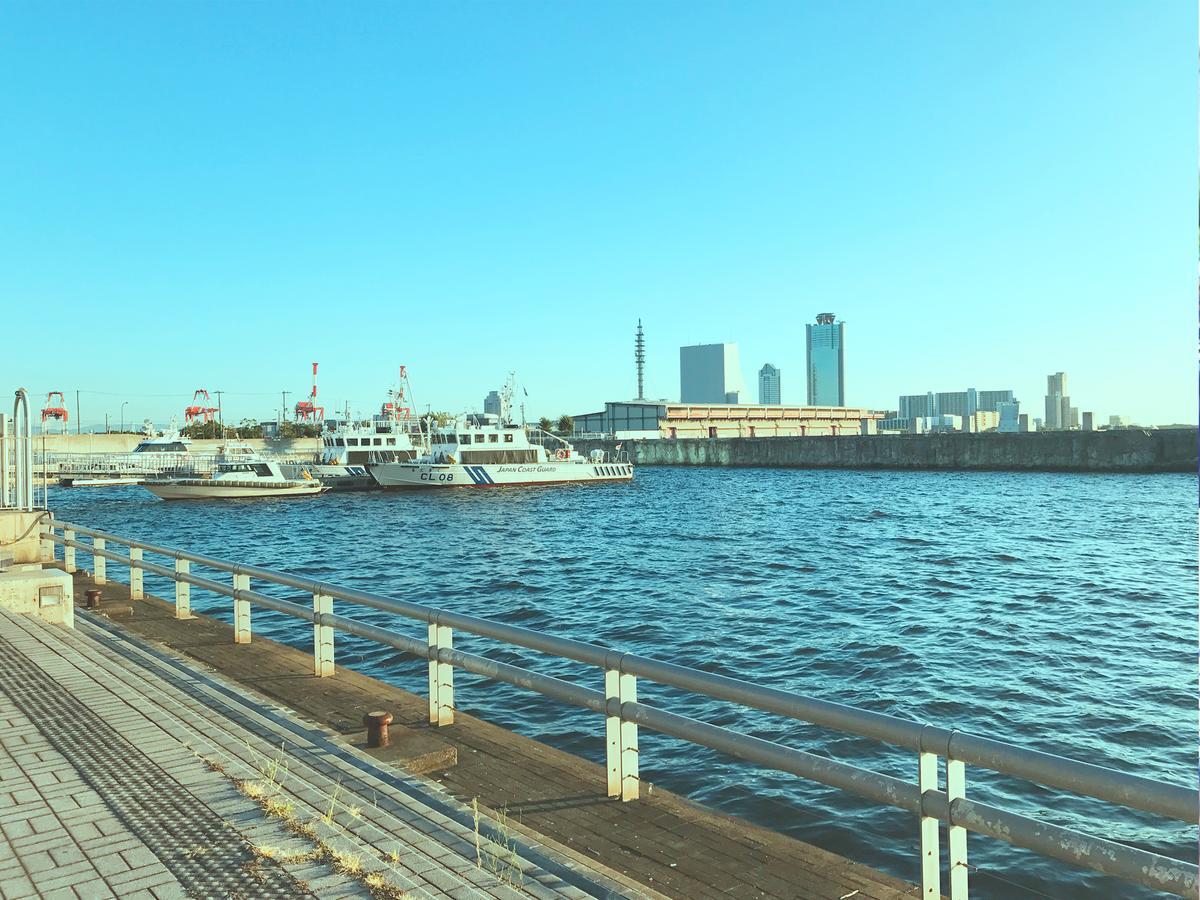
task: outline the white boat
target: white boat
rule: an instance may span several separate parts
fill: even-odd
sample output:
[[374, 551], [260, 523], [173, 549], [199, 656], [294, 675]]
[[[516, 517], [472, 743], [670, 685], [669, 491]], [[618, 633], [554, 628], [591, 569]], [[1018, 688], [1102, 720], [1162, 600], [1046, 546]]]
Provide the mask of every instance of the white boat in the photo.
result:
[[348, 423], [323, 435], [321, 462], [316, 464], [283, 464], [282, 471], [290, 477], [299, 477], [304, 470], [334, 490], [365, 490], [379, 487], [367, 469], [371, 464], [414, 460], [421, 450], [419, 430], [404, 402], [406, 385], [402, 382], [401, 388], [391, 393], [391, 398], [369, 422]]
[[131, 452], [135, 454], [165, 454], [173, 458], [185, 458], [189, 451], [191, 440], [181, 434], [177, 426], [177, 420], [172, 419], [169, 427], [161, 433], [156, 433], [152, 424], [148, 419], [144, 423], [143, 433], [146, 437], [139, 442]]
[[613, 457], [597, 449], [587, 456], [580, 456], [568, 441], [544, 431], [510, 421], [508, 411], [513, 391], [511, 379], [501, 394], [500, 415], [472, 415], [441, 425], [430, 423], [426, 426], [427, 450], [411, 461], [381, 462], [370, 466], [370, 474], [383, 488], [482, 487], [631, 481], [634, 473], [628, 454], [619, 452]]
[[230, 442], [222, 448], [211, 476], [206, 478], [190, 477], [156, 478], [144, 481], [142, 486], [162, 499], [232, 499], [262, 497], [290, 497], [315, 495], [327, 490], [327, 486], [307, 473], [298, 478], [289, 478], [282, 471], [279, 462], [263, 457], [245, 443]]
[[111, 486], [134, 485], [141, 483], [144, 479], [139, 476], [115, 476], [113, 477], [70, 477], [62, 478], [59, 483], [64, 487], [102, 487]]

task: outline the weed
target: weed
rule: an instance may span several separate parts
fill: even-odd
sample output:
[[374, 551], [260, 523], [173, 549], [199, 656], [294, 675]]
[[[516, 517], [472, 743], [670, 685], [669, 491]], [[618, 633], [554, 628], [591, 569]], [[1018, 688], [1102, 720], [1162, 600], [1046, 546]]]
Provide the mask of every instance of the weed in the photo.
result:
[[191, 861], [199, 858], [208, 854], [210, 848], [200, 845], [195, 845], [183, 851], [183, 856]]

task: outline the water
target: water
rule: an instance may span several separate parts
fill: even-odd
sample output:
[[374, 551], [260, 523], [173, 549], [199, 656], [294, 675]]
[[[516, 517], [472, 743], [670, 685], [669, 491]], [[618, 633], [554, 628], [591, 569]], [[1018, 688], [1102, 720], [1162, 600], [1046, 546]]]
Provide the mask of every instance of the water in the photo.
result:
[[[1196, 480], [1193, 476], [642, 468], [633, 484], [573, 488], [330, 495], [310, 500], [163, 503], [139, 488], [52, 490], [51, 503], [60, 518], [169, 546], [276, 568], [659, 657], [831, 700], [961, 729], [1194, 787], [1197, 725]], [[908, 879], [918, 877], [914, 817], [642, 730], [641, 775], [654, 783]], [[968, 768], [969, 797], [1191, 860], [1196, 830]], [[712, 701], [698, 701], [642, 682], [644, 702], [910, 779], [916, 762], [908, 753]], [[604, 759], [600, 717], [458, 672], [455, 699], [467, 711], [598, 762]], [[1145, 892], [972, 835], [972, 896], [1148, 896]], [[424, 693], [424, 664], [367, 642], [338, 635], [338, 662]], [[457, 646], [602, 687], [598, 672], [457, 635]], [[255, 610], [255, 632], [311, 650], [311, 629], [300, 621]], [[193, 608], [228, 617], [229, 600], [193, 590]], [[421, 637], [416, 624], [363, 609], [353, 614]], [[147, 575], [147, 590], [169, 595], [169, 583]]]

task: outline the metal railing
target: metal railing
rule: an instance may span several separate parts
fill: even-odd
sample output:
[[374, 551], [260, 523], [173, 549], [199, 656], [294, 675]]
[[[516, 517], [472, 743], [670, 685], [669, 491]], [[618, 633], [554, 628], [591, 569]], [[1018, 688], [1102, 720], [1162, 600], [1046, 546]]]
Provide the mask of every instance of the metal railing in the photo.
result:
[[[144, 571], [173, 580], [176, 617], [189, 618], [191, 586], [233, 598], [234, 641], [250, 643], [253, 605], [306, 620], [313, 624], [314, 675], [333, 676], [335, 630], [381, 643], [428, 661], [429, 722], [441, 726], [454, 723], [454, 668], [514, 685], [606, 716], [607, 795], [629, 801], [639, 798], [638, 726], [912, 812], [918, 816], [922, 898], [941, 897], [941, 829], [947, 829], [949, 898], [963, 900], [968, 897], [967, 831], [985, 835], [1034, 852], [1158, 890], [1195, 897], [1198, 885], [1198, 866], [966, 798], [966, 764], [1194, 825], [1200, 823], [1198, 791], [966, 733], [830, 702], [576, 640], [262, 568], [163, 547], [64, 522], [49, 521], [43, 530], [43, 558], [54, 559], [54, 545], [62, 545], [64, 568], [75, 572], [77, 549], [93, 556], [96, 583], [106, 582], [106, 560], [128, 565], [131, 598], [142, 598]], [[713, 725], [638, 702], [638, 678], [913, 751], [916, 779], [905, 780]], [[599, 668], [603, 674], [603, 691], [453, 648], [456, 630]], [[384, 611], [425, 624], [425, 637], [419, 639], [332, 612], [334, 600]], [[311, 606], [268, 596], [249, 589], [253, 578], [310, 594]], [[191, 574], [192, 564], [232, 575], [232, 584]], [[171, 566], [148, 562], [144, 553], [171, 559]], [[945, 761], [944, 783], [939, 784], [939, 759]], [[110, 549], [110, 544], [128, 547], [128, 556]]]

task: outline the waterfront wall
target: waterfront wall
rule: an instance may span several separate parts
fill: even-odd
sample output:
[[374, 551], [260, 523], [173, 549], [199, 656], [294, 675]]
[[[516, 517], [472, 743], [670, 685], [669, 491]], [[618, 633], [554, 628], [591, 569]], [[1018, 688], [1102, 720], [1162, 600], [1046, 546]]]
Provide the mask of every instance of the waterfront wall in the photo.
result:
[[[99, 433], [95, 434], [64, 434], [34, 435], [34, 451], [41, 452], [44, 443], [45, 450], [50, 453], [106, 453], [117, 454], [130, 452], [145, 436], [138, 434]], [[321, 452], [321, 438], [292, 438], [278, 440], [248, 439], [243, 442], [257, 449], [279, 454]], [[215, 439], [193, 440], [190, 446], [190, 452], [197, 454], [215, 454], [224, 441]]]
[[[1065, 432], [848, 436], [655, 440], [619, 441], [636, 464], [648, 465], [880, 469], [1080, 471], [1093, 472], [1184, 472], [1197, 470], [1197, 432], [1186, 429], [1157, 430], [1069, 431]], [[610, 440], [575, 440], [576, 450], [587, 453], [596, 448], [612, 452], [618, 442]]]

